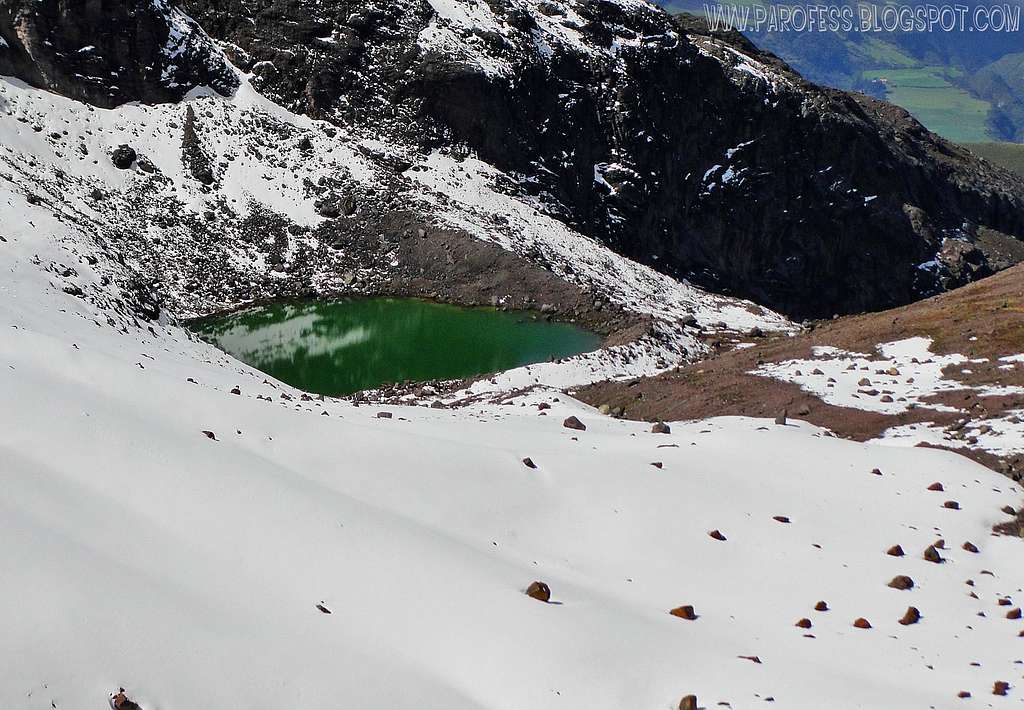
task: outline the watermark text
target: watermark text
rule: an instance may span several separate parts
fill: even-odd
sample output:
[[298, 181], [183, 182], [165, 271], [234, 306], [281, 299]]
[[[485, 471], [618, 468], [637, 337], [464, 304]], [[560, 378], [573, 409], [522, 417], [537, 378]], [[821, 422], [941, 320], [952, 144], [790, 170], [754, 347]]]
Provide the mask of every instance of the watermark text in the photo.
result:
[[745, 32], [890, 32], [913, 33], [940, 32], [984, 32], [1007, 33], [1020, 31], [1021, 6], [1009, 4], [981, 5], [977, 6], [928, 4], [910, 5], [859, 3], [855, 5], [806, 4], [802, 5], [704, 5], [706, 19], [711, 30], [716, 31], [732, 28]]

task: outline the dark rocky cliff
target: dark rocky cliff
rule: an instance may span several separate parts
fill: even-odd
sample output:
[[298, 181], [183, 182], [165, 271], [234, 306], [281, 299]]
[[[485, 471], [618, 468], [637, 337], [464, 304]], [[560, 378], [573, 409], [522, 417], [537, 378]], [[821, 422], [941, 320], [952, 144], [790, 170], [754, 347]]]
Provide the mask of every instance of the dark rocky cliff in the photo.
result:
[[[814, 86], [737, 35], [711, 35], [696, 18], [674, 18], [639, 0], [575, 0], [560, 3], [529, 0], [454, 0], [435, 8], [425, 0], [390, 2], [287, 0], [183, 0], [182, 6], [266, 95], [292, 109], [420, 154], [434, 150], [477, 156], [509, 175], [507, 190], [532, 201], [572, 227], [666, 273], [746, 297], [795, 316], [822, 316], [894, 306], [977, 278], [1013, 263], [1024, 228], [1024, 188], [1019, 179], [928, 133], [905, 112], [874, 100]], [[162, 100], [176, 97], [166, 82], [155, 81], [144, 59], [166, 40], [130, 12], [122, 13], [139, 48], [112, 58], [133, 81], [119, 80], [118, 91], [79, 88], [68, 52], [94, 26], [109, 27], [110, 15], [100, 4], [82, 3], [74, 30], [57, 10], [27, 24], [38, 38], [61, 36], [60, 52], [32, 40], [31, 51], [0, 53], [0, 71], [11, 71], [28, 81], [104, 105], [131, 98]], [[176, 85], [209, 83], [231, 89], [215, 60], [198, 52], [178, 61]], [[0, 0], [0, 34], [15, 48], [26, 22], [19, 2]]]
[[100, 106], [109, 107], [136, 100], [150, 102], [177, 101], [195, 86], [208, 85], [225, 94], [237, 87], [237, 79], [213, 44], [190, 18], [161, 0], [142, 2], [118, 0], [4, 0], [0, 4], [0, 75], [14, 75], [33, 85]]

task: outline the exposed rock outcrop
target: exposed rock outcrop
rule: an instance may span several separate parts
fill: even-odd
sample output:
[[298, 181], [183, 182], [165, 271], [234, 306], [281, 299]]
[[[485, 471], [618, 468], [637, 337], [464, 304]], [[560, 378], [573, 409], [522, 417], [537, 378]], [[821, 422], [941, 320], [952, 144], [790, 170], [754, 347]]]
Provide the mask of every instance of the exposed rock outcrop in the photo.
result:
[[[158, 0], [140, 3], [107, 0], [72, 9], [55, 1], [0, 0], [0, 73], [13, 73], [30, 83], [106, 107], [131, 100], [174, 101], [197, 85], [230, 92], [236, 80], [208, 32], [263, 93], [293, 110], [335, 123], [351, 136], [363, 136], [374, 144], [363, 147], [403, 185], [415, 189], [431, 155], [478, 159], [494, 168], [499, 189], [638, 261], [720, 291], [747, 297], [795, 316], [826, 316], [898, 305], [980, 277], [1024, 257], [1024, 188], [1018, 179], [931, 134], [901, 109], [858, 95], [816, 87], [735, 33], [713, 33], [696, 17], [671, 16], [649, 4], [613, 0], [457, 2], [343, 0], [327, 5], [301, 0], [182, 0], [181, 11]], [[355, 198], [332, 192], [320, 201], [322, 214], [345, 217], [356, 210]], [[217, 175], [187, 148], [192, 176], [210, 186]], [[369, 218], [375, 207], [359, 203], [360, 215]]]
[[259, 88], [294, 109], [360, 130], [368, 127], [422, 150], [465, 151], [518, 178], [513, 190], [537, 196], [552, 214], [629, 256], [667, 272], [746, 297], [796, 316], [872, 310], [899, 304], [984, 276], [1007, 263], [980, 246], [987, 227], [1008, 238], [1024, 235], [1024, 190], [1017, 179], [930, 133], [903, 110], [865, 97], [816, 87], [735, 32], [711, 33], [700, 19], [670, 16], [653, 7], [611, 0], [460, 2], [453, 11], [419, 0], [392, 3], [340, 2], [328, 9], [286, 0], [251, 8], [240, 0], [185, 0], [185, 7], [215, 36], [230, 43], [232, 59], [256, 73]]
[[87, 2], [61, 2], [57, 0], [0, 0], [0, 75], [14, 75], [35, 86], [103, 107], [112, 107], [130, 101], [158, 102], [179, 100], [195, 86], [208, 86], [226, 95], [237, 87], [238, 79], [219, 51], [195, 22], [165, 0], [130, 2], [123, 0], [91, 0]]

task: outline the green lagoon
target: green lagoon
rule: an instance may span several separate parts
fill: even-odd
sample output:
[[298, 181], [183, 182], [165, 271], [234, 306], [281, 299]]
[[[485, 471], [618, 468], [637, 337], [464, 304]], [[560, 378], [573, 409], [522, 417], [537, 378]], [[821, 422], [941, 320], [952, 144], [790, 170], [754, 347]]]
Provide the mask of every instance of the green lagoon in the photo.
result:
[[280, 303], [192, 322], [191, 328], [197, 335], [251, 366], [304, 391], [336, 397], [394, 382], [460, 378], [503, 370], [594, 350], [600, 345], [601, 337], [570, 324], [549, 322], [530, 313], [501, 311], [493, 308], [465, 308], [415, 299], [374, 298], [324, 302]]

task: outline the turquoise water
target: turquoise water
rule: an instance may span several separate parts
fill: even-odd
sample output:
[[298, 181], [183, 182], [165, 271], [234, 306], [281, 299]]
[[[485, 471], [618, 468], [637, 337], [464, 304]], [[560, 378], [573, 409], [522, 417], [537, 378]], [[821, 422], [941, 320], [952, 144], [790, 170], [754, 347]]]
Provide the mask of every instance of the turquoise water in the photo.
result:
[[572, 325], [544, 321], [528, 313], [499, 311], [491, 308], [465, 308], [414, 299], [375, 298], [343, 301], [276, 304], [194, 322], [191, 327], [196, 334], [246, 363], [282, 381], [309, 392], [337, 396], [396, 382], [462, 378], [573, 355], [598, 348], [601, 337]]

